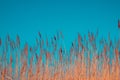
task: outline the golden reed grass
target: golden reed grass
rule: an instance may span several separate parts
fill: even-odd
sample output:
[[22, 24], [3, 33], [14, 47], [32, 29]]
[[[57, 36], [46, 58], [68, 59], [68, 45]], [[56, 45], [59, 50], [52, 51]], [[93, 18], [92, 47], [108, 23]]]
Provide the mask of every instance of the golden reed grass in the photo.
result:
[[[103, 40], [100, 41], [100, 43], [97, 43], [95, 39], [96, 39], [95, 35], [91, 33], [88, 33], [88, 38], [90, 39], [86, 40], [85, 36], [83, 39], [78, 33], [78, 37], [77, 41], [73, 42], [71, 47], [70, 52], [65, 52], [65, 50], [63, 47], [57, 48], [60, 46], [57, 44], [61, 36], [63, 40], [63, 36], [61, 32], [59, 34], [51, 40], [53, 42], [52, 43], [47, 40], [46, 45], [47, 45], [45, 51], [44, 48], [43, 48], [45, 44], [40, 33], [39, 34], [39, 41], [37, 41], [37, 45], [35, 47], [29, 47], [28, 43], [27, 45], [26, 43], [23, 49], [21, 49], [20, 44], [20, 39], [18, 35], [17, 34], [16, 42], [12, 41], [8, 35], [9, 39], [7, 38], [5, 43], [6, 45], [3, 44], [1, 38], [0, 41], [0, 47], [2, 50], [4, 45], [5, 46], [1, 56], [0, 57], [0, 80], [120, 80], [120, 63], [119, 56], [120, 58], [119, 45], [120, 44], [119, 39], [113, 46], [108, 40], [108, 43]], [[10, 48], [10, 58], [8, 58], [10, 61], [11, 62], [7, 63], [7, 57], [6, 56], [8, 52], [8, 49], [6, 48]], [[99, 51], [96, 51], [100, 48], [97, 48], [96, 44], [103, 44], [103, 48]], [[58, 60], [54, 59], [55, 58], [54, 56], [55, 54], [59, 54], [57, 56]], [[51, 52], [47, 49], [52, 48], [52, 52]], [[113, 58], [111, 59], [110, 60], [110, 55], [112, 54]], [[31, 56], [32, 54], [32, 57], [28, 57], [30, 53]], [[43, 59], [47, 60], [44, 63]], [[88, 44], [92, 46], [88, 47]], [[36, 54], [37, 52], [41, 55]], [[44, 59], [43, 56], [43, 55], [45, 55]], [[56, 48], [56, 49], [53, 48], [57, 47]], [[20, 54], [20, 56], [17, 55]], [[33, 60], [37, 59], [36, 60], [36, 61]], [[14, 65], [14, 66], [11, 65], [15, 64]], [[38, 49], [39, 51], [36, 50]], [[91, 56], [92, 54], [92, 58]]]

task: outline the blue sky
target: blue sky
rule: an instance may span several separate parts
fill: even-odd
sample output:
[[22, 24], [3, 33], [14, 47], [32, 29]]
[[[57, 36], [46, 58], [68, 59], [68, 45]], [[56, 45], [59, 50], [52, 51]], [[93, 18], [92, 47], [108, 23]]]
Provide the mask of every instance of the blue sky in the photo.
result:
[[40, 31], [44, 36], [46, 35], [50, 36], [54, 35], [58, 30], [62, 31], [65, 37], [65, 44], [66, 46], [70, 46], [72, 41], [77, 37], [77, 34], [78, 32], [83, 35], [83, 34], [87, 34], [88, 30], [91, 31], [96, 32], [96, 31], [98, 27], [100, 36], [105, 36], [110, 32], [112, 36], [112, 38], [117, 37], [120, 32], [117, 27], [118, 23], [118, 19], [120, 19], [120, 0], [82, 0], [84, 1], [76, 0], [0, 0], [0, 38], [1, 36], [3, 40], [8, 33], [9, 33], [12, 38], [15, 38], [16, 34], [19, 34], [21, 39], [23, 42], [26, 41], [30, 44], [32, 44], [34, 41], [37, 35], [38, 31]]

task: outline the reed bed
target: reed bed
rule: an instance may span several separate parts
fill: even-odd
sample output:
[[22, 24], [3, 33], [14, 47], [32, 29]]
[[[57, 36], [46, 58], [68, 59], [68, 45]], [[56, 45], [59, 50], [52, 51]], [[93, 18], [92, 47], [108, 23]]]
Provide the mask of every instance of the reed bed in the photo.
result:
[[44, 39], [41, 34], [39, 31], [38, 36], [38, 38], [36, 38], [35, 45], [31, 46], [27, 43], [22, 47], [21, 45], [20, 38], [17, 34], [16, 39], [12, 40], [8, 34], [4, 42], [0, 37], [0, 52], [1, 50], [0, 59], [0, 80], [120, 80], [120, 40], [112, 41], [109, 33], [107, 40], [102, 38], [98, 40], [98, 33], [93, 34], [92, 32], [88, 32], [88, 35], [81, 36], [78, 32], [78, 34], [77, 38], [71, 43], [71, 45], [70, 49], [67, 49], [63, 46], [66, 44], [63, 44], [65, 38], [62, 33], [63, 32], [59, 32], [54, 36], [50, 39], [48, 39], [48, 37]]

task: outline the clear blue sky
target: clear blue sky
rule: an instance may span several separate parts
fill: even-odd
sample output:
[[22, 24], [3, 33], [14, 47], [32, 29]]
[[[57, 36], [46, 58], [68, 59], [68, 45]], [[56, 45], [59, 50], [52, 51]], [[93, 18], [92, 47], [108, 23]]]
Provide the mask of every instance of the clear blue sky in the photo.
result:
[[77, 37], [77, 33], [80, 32], [81, 34], [85, 34], [89, 31], [88, 30], [95, 32], [99, 27], [99, 34], [104, 36], [108, 34], [109, 31], [114, 38], [114, 36], [118, 37], [118, 33], [119, 31], [117, 27], [118, 23], [118, 19], [120, 19], [120, 0], [82, 0], [84, 1], [76, 0], [0, 0], [0, 37], [4, 38], [7, 34], [8, 33], [9, 33], [11, 37], [15, 38], [16, 34], [19, 34], [21, 39], [21, 40], [26, 41], [29, 43], [32, 43], [35, 39], [37, 35], [38, 31], [39, 31], [44, 35], [51, 35], [55, 34], [58, 30], [61, 30], [63, 33], [65, 37], [65, 42], [66, 46], [70, 45], [71, 41], [72, 41]]

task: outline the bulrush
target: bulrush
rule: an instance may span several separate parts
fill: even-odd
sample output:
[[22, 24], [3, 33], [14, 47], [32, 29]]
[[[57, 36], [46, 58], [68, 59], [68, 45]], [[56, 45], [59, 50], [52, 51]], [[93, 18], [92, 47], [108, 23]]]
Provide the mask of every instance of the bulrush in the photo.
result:
[[25, 44], [24, 49], [24, 53], [27, 57], [28, 55], [28, 44]]
[[18, 34], [16, 37], [16, 46], [19, 47], [20, 45], [20, 38]]
[[60, 60], [62, 63], [62, 51], [63, 53], [62, 48], [60, 48], [59, 53]]
[[0, 47], [2, 45], [2, 41], [0, 37]]
[[[107, 42], [104, 38], [100, 39], [97, 43], [96, 38], [97, 33], [95, 36], [94, 33], [93, 33], [88, 32], [88, 36], [82, 37], [79, 33], [76, 39], [72, 42], [71, 48], [67, 50], [64, 45], [60, 43], [64, 38], [62, 32], [58, 33], [57, 32], [57, 36], [54, 36], [49, 42], [48, 36], [45, 44], [44, 40], [45, 41], [43, 37], [41, 37], [41, 33], [39, 31], [38, 35], [40, 39], [36, 39], [37, 46], [30, 46], [26, 43], [23, 47], [19, 44], [21, 44], [19, 36], [17, 36], [15, 41], [10, 39], [10, 36], [7, 36], [6, 40], [2, 41], [0, 37], [0, 41], [0, 68], [0, 80], [120, 80], [120, 62], [119, 58], [120, 54], [119, 49], [119, 43], [118, 45], [119, 40], [113, 43], [112, 44], [112, 40], [110, 40], [110, 36], [108, 36], [108, 44]], [[17, 55], [20, 52], [19, 56], [14, 55], [15, 51]], [[99, 48], [102, 47], [102, 49]], [[66, 50], [66, 52], [63, 51]]]
[[120, 28], [120, 20], [118, 20], [118, 28]]

